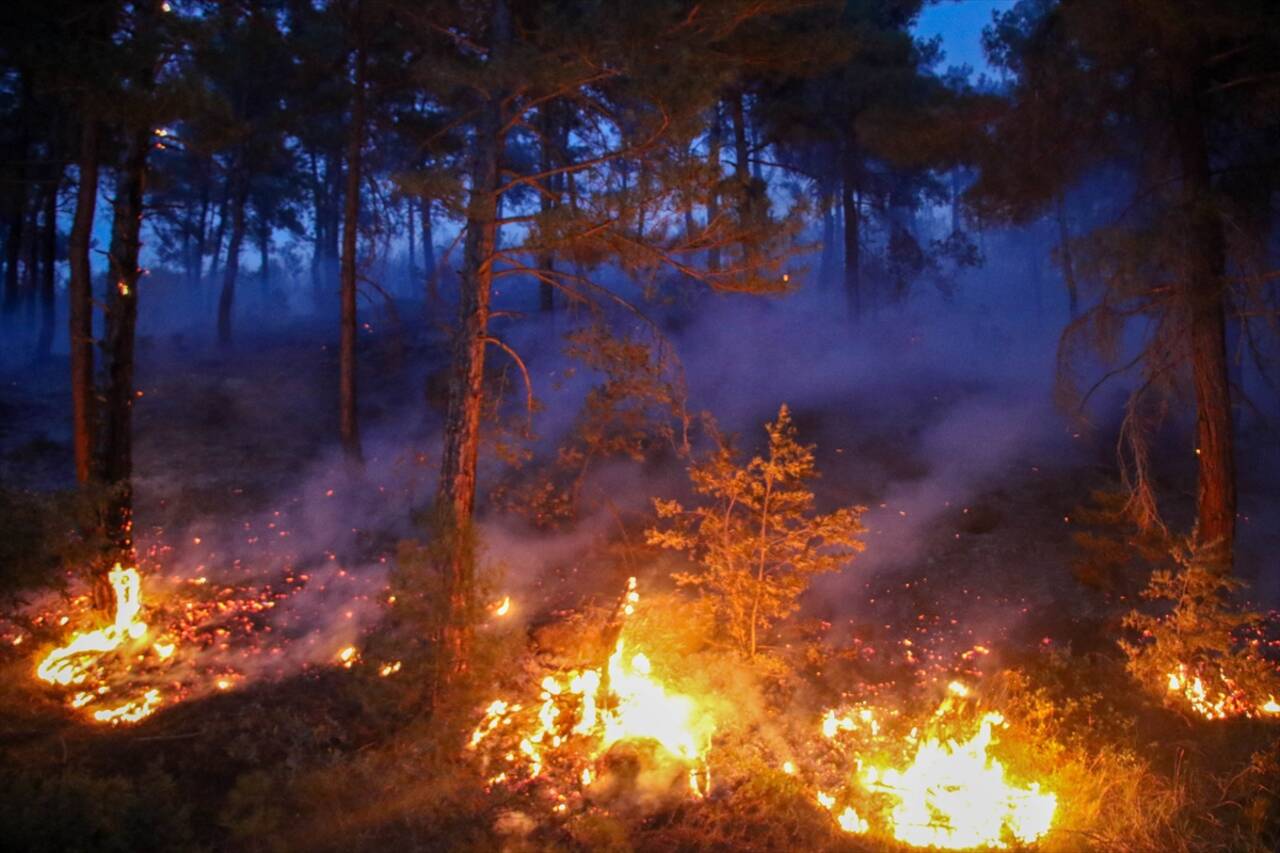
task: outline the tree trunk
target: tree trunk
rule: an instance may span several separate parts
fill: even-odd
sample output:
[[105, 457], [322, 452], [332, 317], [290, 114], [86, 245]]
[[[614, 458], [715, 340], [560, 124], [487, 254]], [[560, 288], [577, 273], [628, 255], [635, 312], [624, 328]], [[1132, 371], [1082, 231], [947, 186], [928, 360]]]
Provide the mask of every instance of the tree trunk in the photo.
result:
[[[552, 106], [548, 104], [540, 108], [538, 119], [541, 138], [539, 149], [540, 157], [540, 171], [546, 172], [556, 166], [560, 153], [555, 148], [556, 123], [552, 116]], [[544, 247], [538, 254], [538, 268], [541, 276], [539, 280], [539, 308], [544, 313], [554, 312], [554, 287], [550, 280], [555, 268], [555, 253], [548, 247]], [[544, 190], [540, 195], [540, 210], [543, 220], [540, 238], [545, 245], [550, 236], [546, 228], [546, 222], [560, 202], [557, 190], [561, 183], [557, 175], [546, 180]]]
[[128, 140], [118, 174], [109, 259], [110, 276], [107, 296], [105, 353], [107, 371], [102, 468], [103, 477], [114, 489], [106, 513], [106, 531], [121, 559], [129, 559], [132, 551], [132, 411], [135, 397], [134, 380], [134, 357], [139, 271], [140, 237], [147, 154], [151, 145], [151, 131], [148, 127], [133, 132]]
[[844, 286], [848, 317], [853, 322], [859, 321], [862, 314], [862, 301], [860, 271], [860, 212], [858, 206], [860, 164], [854, 147], [850, 142], [844, 156], [842, 166], [842, 204], [844, 220]]
[[[2, 309], [5, 314], [10, 314], [16, 311], [21, 301], [21, 284], [19, 276], [22, 258], [22, 251], [26, 236], [25, 232], [26, 210], [27, 204], [26, 195], [27, 179], [24, 166], [20, 164], [14, 169], [17, 181], [10, 197], [9, 226], [5, 249], [6, 262], [4, 282], [4, 292]], [[18, 150], [19, 161], [25, 161], [27, 155], [25, 143]]]
[[41, 280], [40, 284], [41, 306], [41, 326], [37, 349], [38, 357], [42, 360], [48, 359], [51, 353], [56, 321], [56, 289], [57, 198], [62, 178], [63, 168], [61, 162], [50, 165], [50, 181], [43, 200], [44, 208], [41, 236]]
[[271, 229], [268, 222], [259, 223], [259, 233], [258, 237], [260, 260], [260, 267], [259, 274], [264, 295], [270, 280], [270, 271], [269, 267], [270, 255]]
[[[503, 146], [502, 127], [502, 92], [492, 92], [478, 119], [466, 229], [459, 318], [455, 332], [454, 353], [437, 496], [437, 511], [446, 536], [452, 544], [444, 567], [449, 589], [449, 617], [444, 639], [452, 673], [462, 673], [468, 668], [475, 602], [473, 554], [469, 544], [476, 493], [480, 424], [484, 395], [483, 383], [492, 280], [492, 265], [498, 237], [498, 189], [500, 185], [499, 160]], [[510, 37], [510, 18], [505, 0], [493, 0], [491, 54], [501, 58]]]
[[237, 184], [230, 201], [231, 232], [224, 264], [222, 288], [219, 298], [217, 320], [217, 338], [221, 346], [229, 346], [232, 336], [232, 316], [239, 265], [239, 260], [245, 229], [245, 209], [248, 190], [248, 182], [246, 176], [241, 173], [244, 168], [243, 160], [237, 156], [234, 167], [235, 171], [229, 178]]
[[417, 228], [415, 213], [415, 198], [411, 195], [405, 196], [408, 249], [408, 279], [410, 283], [417, 276], [415, 235]]
[[209, 213], [211, 200], [211, 189], [207, 163], [202, 163], [202, 169], [201, 186], [195, 238], [189, 270], [189, 284], [194, 290], [201, 285], [201, 279], [206, 251]]
[[833, 283], [835, 277], [837, 248], [835, 244], [836, 238], [836, 224], [833, 209], [833, 201], [832, 194], [829, 188], [824, 187], [821, 192], [820, 201], [822, 209], [822, 247], [819, 266], [819, 286], [824, 290]]
[[1202, 549], [1201, 556], [1223, 571], [1230, 571], [1233, 562], [1237, 497], [1226, 343], [1225, 237], [1221, 213], [1213, 198], [1210, 160], [1198, 87], [1188, 81], [1180, 96], [1174, 119], [1182, 176], [1182, 202], [1187, 225], [1185, 277], [1182, 296], [1189, 325], [1192, 375], [1197, 409], [1196, 448], [1199, 464], [1197, 495], [1197, 542]]
[[[721, 146], [722, 125], [719, 102], [714, 105], [708, 140], [709, 149], [708, 158], [712, 176], [712, 185], [709, 190], [707, 205], [707, 228], [711, 229], [720, 215], [719, 198], [719, 184], [721, 180], [720, 150]], [[713, 245], [708, 250], [707, 263], [708, 271], [717, 272], [721, 265], [720, 237], [712, 234]]]
[[81, 148], [78, 161], [79, 183], [73, 224], [69, 239], [69, 341], [72, 396], [72, 427], [76, 477], [81, 485], [87, 484], [91, 480], [94, 440], [93, 333], [92, 282], [89, 252], [95, 214], [98, 186], [98, 123], [86, 115], [81, 132]]
[[1074, 269], [1073, 257], [1070, 246], [1070, 230], [1066, 215], [1063, 193], [1058, 193], [1055, 197], [1055, 213], [1058, 229], [1059, 251], [1064, 280], [1068, 291], [1069, 315], [1072, 320], [1077, 318], [1079, 311], [1079, 291]]
[[354, 68], [354, 93], [347, 156], [346, 191], [342, 240], [339, 392], [340, 440], [348, 459], [358, 462], [362, 458], [357, 414], [357, 267], [356, 260], [362, 149], [364, 140], [366, 54], [360, 27], [361, 6], [356, 4], [356, 46]]
[[433, 308], [439, 304], [440, 297], [438, 290], [438, 272], [436, 263], [432, 219], [432, 202], [430, 198], [424, 197], [421, 202], [422, 248], [426, 295], [426, 309], [429, 318]]

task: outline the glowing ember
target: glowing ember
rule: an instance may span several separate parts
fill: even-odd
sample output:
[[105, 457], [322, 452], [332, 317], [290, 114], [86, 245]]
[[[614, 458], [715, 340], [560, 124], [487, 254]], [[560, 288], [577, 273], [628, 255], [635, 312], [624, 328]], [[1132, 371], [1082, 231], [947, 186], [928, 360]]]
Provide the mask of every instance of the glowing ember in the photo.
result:
[[1167, 691], [1182, 697], [1196, 713], [1209, 720], [1221, 720], [1233, 717], [1253, 718], [1280, 714], [1280, 705], [1272, 695], [1263, 700], [1251, 697], [1223, 673], [1219, 671], [1216, 683], [1208, 684], [1199, 675], [1191, 674], [1185, 665], [1180, 665], [1177, 671], [1167, 674]]
[[[542, 680], [538, 708], [494, 699], [472, 734], [467, 748], [474, 750], [489, 737], [511, 745], [501, 756], [510, 767], [489, 780], [496, 785], [517, 776], [530, 779], [540, 777], [552, 762], [561, 767], [580, 758], [592, 763], [622, 741], [649, 741], [657, 744], [668, 755], [689, 765], [689, 786], [696, 796], [705, 796], [710, 783], [705, 763], [715, 725], [691, 697], [673, 693], [654, 676], [652, 664], [643, 652], [628, 652], [626, 640], [619, 637], [603, 674], [597, 669], [575, 670], [561, 677], [549, 675]], [[624, 616], [632, 613], [639, 599], [632, 577], [620, 611]], [[585, 788], [595, 777], [588, 765], [571, 773]]]

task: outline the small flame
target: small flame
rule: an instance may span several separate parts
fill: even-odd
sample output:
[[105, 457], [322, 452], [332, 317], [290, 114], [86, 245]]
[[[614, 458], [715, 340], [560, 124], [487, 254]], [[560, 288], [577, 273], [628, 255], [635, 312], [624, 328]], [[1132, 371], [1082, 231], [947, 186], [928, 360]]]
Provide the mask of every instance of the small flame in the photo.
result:
[[495, 616], [502, 617], [506, 616], [510, 612], [511, 606], [511, 601], [510, 596], [505, 596], [494, 608], [493, 612]]

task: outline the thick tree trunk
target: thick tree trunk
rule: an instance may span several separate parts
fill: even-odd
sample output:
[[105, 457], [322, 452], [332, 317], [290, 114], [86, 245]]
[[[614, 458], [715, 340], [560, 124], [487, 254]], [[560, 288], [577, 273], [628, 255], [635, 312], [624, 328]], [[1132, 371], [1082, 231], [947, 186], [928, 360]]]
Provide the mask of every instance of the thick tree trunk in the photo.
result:
[[862, 314], [862, 300], [860, 270], [860, 240], [859, 181], [860, 165], [855, 148], [850, 143], [844, 155], [842, 166], [842, 203], [844, 223], [844, 286], [848, 316], [851, 321], [858, 322]]
[[86, 115], [81, 132], [81, 147], [78, 163], [79, 181], [75, 213], [69, 240], [69, 339], [72, 398], [72, 429], [76, 476], [81, 485], [89, 483], [93, 473], [94, 415], [92, 278], [89, 252], [95, 215], [98, 186], [98, 123]]
[[1221, 213], [1213, 198], [1210, 158], [1197, 87], [1187, 84], [1175, 114], [1177, 141], [1182, 172], [1183, 209], [1187, 224], [1186, 263], [1183, 297], [1190, 336], [1191, 367], [1197, 410], [1196, 449], [1199, 464], [1197, 498], [1197, 541], [1203, 550], [1201, 555], [1223, 571], [1229, 571], [1233, 564], [1237, 500], [1232, 418], [1226, 344], [1225, 236]]
[[62, 179], [63, 165], [55, 162], [50, 168], [51, 179], [43, 200], [44, 208], [41, 236], [41, 280], [40, 285], [41, 307], [41, 326], [37, 349], [38, 357], [42, 360], [48, 359], [51, 354], [56, 321], [56, 293], [55, 289], [57, 229], [57, 198]]
[[132, 549], [132, 409], [135, 397], [134, 380], [134, 356], [138, 293], [140, 240], [147, 154], [151, 144], [151, 130], [147, 128], [131, 133], [118, 174], [109, 259], [110, 274], [107, 296], [105, 352], [107, 373], [105, 395], [104, 439], [101, 466], [104, 480], [113, 487], [113, 495], [107, 508], [106, 531], [122, 560], [130, 558]]
[[240, 171], [245, 167], [238, 157], [232, 179], [236, 184], [230, 203], [231, 231], [224, 265], [222, 287], [219, 299], [217, 318], [217, 337], [220, 346], [229, 346], [232, 338], [232, 320], [241, 249], [245, 231], [245, 210], [248, 186], [247, 178]]
[[[357, 461], [362, 457], [358, 425], [356, 360], [357, 356], [357, 268], [356, 259], [361, 173], [361, 156], [364, 140], [366, 55], [361, 36], [357, 34], [358, 45], [356, 50], [354, 92], [347, 156], [346, 190], [341, 257], [339, 396], [340, 438], [344, 451], [349, 459]], [[356, 16], [361, 13], [357, 5]]]
[[[502, 92], [493, 92], [478, 119], [466, 229], [459, 320], [455, 331], [454, 352], [437, 497], [437, 513], [451, 547], [444, 567], [449, 589], [449, 617], [444, 639], [452, 673], [464, 672], [468, 668], [475, 602], [473, 552], [469, 546], [476, 493], [480, 424], [484, 398], [483, 378], [488, 332], [493, 258], [498, 238], [499, 159], [502, 148]], [[493, 0], [492, 55], [501, 56], [510, 37], [510, 18], [505, 0]]]

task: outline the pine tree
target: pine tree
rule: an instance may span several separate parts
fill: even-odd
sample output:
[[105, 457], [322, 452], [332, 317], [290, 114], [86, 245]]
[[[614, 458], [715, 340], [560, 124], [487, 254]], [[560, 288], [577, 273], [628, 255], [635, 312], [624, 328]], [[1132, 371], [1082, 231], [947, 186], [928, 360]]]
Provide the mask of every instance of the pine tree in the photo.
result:
[[787, 407], [783, 405], [775, 421], [766, 425], [768, 451], [743, 464], [723, 441], [709, 460], [691, 467], [688, 473], [695, 490], [706, 502], [689, 510], [675, 500], [655, 500], [658, 518], [672, 522], [668, 527], [648, 530], [649, 544], [686, 552], [697, 565], [698, 569], [673, 575], [679, 584], [697, 587], [709, 600], [717, 619], [739, 651], [752, 658], [758, 653], [771, 627], [797, 610], [798, 600], [816, 575], [838, 570], [862, 550], [860, 517], [865, 508], [852, 506], [824, 514], [816, 513], [808, 482], [817, 476], [812, 447], [800, 444]]

